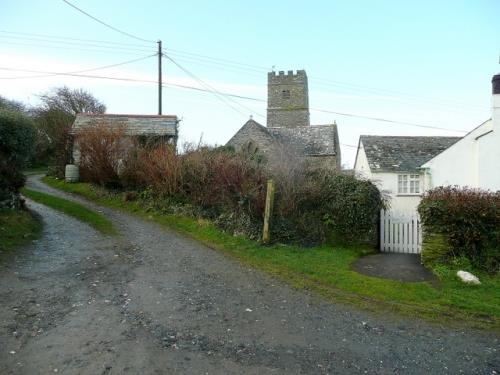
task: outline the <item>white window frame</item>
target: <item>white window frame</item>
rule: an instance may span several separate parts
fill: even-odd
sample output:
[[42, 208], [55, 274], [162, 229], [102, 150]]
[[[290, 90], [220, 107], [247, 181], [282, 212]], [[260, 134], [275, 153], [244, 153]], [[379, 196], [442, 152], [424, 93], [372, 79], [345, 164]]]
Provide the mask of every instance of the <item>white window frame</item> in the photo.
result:
[[421, 175], [416, 173], [402, 173], [398, 174], [397, 181], [397, 187], [398, 195], [420, 195], [422, 190]]

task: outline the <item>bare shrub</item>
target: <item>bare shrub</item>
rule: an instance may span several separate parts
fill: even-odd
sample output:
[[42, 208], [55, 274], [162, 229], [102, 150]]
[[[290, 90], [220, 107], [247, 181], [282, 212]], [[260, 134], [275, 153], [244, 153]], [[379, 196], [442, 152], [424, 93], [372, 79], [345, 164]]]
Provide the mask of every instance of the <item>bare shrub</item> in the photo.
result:
[[120, 175], [124, 162], [133, 148], [133, 143], [129, 138], [125, 136], [125, 128], [117, 126], [111, 126], [107, 123], [103, 122], [82, 131], [77, 135], [75, 141], [81, 154], [80, 161], [80, 174], [83, 181], [91, 182], [103, 186], [116, 188], [121, 186]]
[[137, 158], [137, 170], [136, 170], [138, 181], [141, 185], [152, 188], [160, 197], [175, 197], [179, 198], [182, 196], [180, 178], [181, 180], [181, 162], [172, 145], [162, 145], [152, 149], [147, 147], [139, 150]]

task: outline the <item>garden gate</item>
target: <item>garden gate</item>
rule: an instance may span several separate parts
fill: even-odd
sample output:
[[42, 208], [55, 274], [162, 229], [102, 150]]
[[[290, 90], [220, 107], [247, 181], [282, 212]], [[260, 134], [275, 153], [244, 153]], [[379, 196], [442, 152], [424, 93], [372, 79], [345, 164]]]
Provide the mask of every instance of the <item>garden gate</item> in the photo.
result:
[[380, 216], [380, 250], [383, 252], [406, 253], [412, 253], [417, 254], [421, 252], [422, 234], [420, 219], [417, 212], [405, 213], [382, 210]]

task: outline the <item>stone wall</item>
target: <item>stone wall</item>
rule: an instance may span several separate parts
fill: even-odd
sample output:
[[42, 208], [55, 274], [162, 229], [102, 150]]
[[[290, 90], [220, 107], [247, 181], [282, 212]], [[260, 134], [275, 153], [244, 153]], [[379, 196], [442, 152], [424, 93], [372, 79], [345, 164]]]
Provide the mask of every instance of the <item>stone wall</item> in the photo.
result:
[[306, 159], [307, 167], [311, 170], [322, 169], [334, 172], [340, 171], [340, 163], [338, 158], [334, 155], [326, 155], [324, 156], [307, 156]]
[[20, 195], [21, 194], [10, 192], [2, 192], [0, 195], [0, 210], [11, 209], [20, 209], [23, 205], [23, 200]]
[[310, 120], [309, 111], [306, 109], [294, 109], [290, 110], [286, 109], [268, 109], [267, 118], [268, 127], [298, 127], [309, 126]]
[[[240, 152], [244, 152], [248, 151], [253, 152], [258, 152], [267, 157], [276, 152], [278, 144], [266, 131], [261, 129], [261, 125], [254, 122], [249, 122], [243, 126], [227, 144], [228, 145], [234, 147], [235, 151]], [[251, 150], [247, 149], [251, 147]]]
[[292, 70], [285, 74], [282, 70], [279, 73], [273, 72], [268, 73], [268, 96], [267, 127], [285, 127], [310, 126], [308, 94], [308, 85], [306, 72], [299, 69], [295, 75]]

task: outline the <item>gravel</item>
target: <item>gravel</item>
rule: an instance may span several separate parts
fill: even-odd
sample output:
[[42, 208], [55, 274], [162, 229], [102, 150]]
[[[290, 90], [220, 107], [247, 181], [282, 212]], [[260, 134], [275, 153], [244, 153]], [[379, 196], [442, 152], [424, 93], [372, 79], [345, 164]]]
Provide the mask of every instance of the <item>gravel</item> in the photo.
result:
[[[447, 328], [412, 318], [372, 314], [347, 305], [327, 302], [319, 297], [292, 288], [258, 271], [246, 267], [196, 242], [144, 220], [106, 208], [98, 208], [112, 220], [121, 233], [118, 237], [103, 236], [88, 226], [34, 202], [27, 205], [42, 216], [45, 224], [43, 237], [0, 264], [0, 374], [60, 373], [65, 374], [321, 374], [497, 374], [500, 370], [498, 333]], [[52, 193], [36, 176], [29, 179], [29, 187]], [[81, 201], [93, 209], [98, 206], [57, 191], [62, 196]]]

